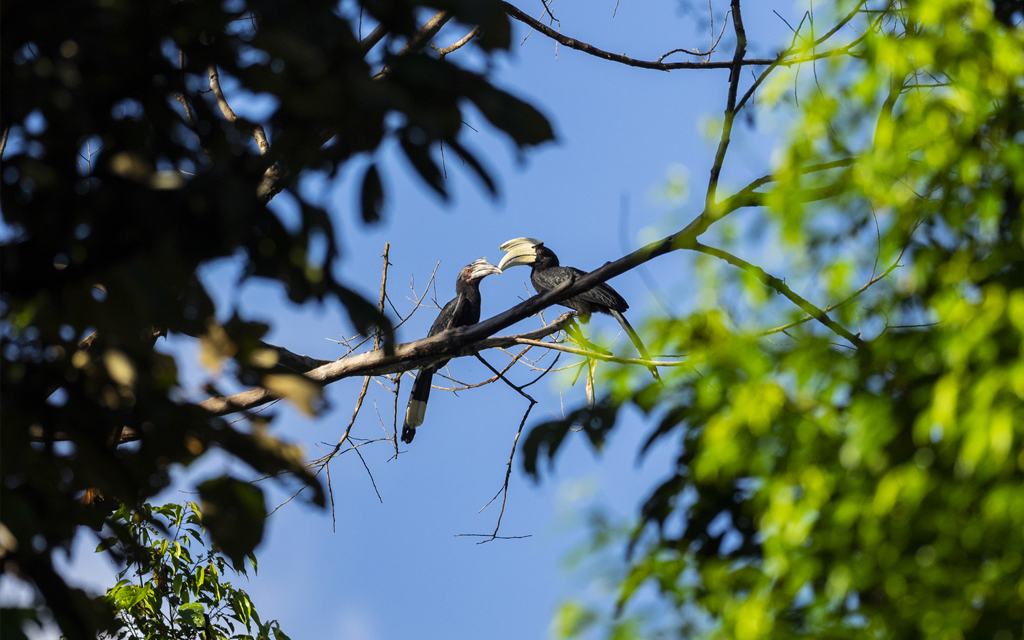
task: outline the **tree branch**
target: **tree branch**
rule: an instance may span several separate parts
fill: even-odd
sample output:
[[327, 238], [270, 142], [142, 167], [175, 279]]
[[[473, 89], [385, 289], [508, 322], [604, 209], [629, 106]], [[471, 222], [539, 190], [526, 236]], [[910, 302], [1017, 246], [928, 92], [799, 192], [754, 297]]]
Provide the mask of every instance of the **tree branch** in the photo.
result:
[[769, 274], [762, 269], [724, 251], [696, 243], [691, 249], [719, 258], [754, 275], [765, 284], [785, 296], [819, 322], [858, 347], [863, 347], [864, 343], [861, 339], [828, 317], [825, 312], [810, 303], [795, 293], [781, 280]]
[[[215, 65], [211, 64], [208, 70], [210, 87], [216, 99], [220, 109], [225, 118], [230, 122], [235, 123], [238, 121], [238, 117], [230, 107], [223, 92], [219, 82], [219, 75]], [[250, 133], [254, 138], [258, 146], [261, 155], [263, 155], [269, 150], [270, 146], [266, 136], [264, 128], [258, 124], [254, 124], [253, 129]]]
[[718, 183], [726, 152], [730, 143], [732, 126], [735, 118], [738, 87], [747, 40], [740, 10], [740, 0], [732, 0], [733, 23], [737, 41], [731, 68], [728, 96], [723, 125], [723, 129], [716, 155], [711, 171], [705, 201], [705, 210], [714, 210]]
[[678, 361], [657, 361], [635, 358], [629, 358], [619, 357], [567, 346], [555, 343], [541, 341], [525, 338], [517, 338], [516, 342], [520, 344], [535, 346], [583, 356], [589, 359], [593, 359], [616, 363], [633, 365], [666, 367], [681, 366], [687, 365], [689, 363]]
[[[904, 248], [891, 266], [878, 276], [872, 278], [856, 291], [846, 298], [840, 301], [822, 309], [822, 313], [828, 313], [847, 304], [865, 291], [873, 285], [886, 277], [896, 268], [902, 266], [899, 263], [907, 247]], [[800, 319], [772, 329], [761, 332], [758, 336], [765, 336], [785, 331], [789, 329], [804, 323], [815, 318], [811, 314]]]
[[[471, 355], [490, 348], [503, 348], [515, 345], [518, 338], [534, 339], [546, 336], [559, 330], [573, 317], [567, 313], [551, 324], [517, 336], [488, 338], [478, 330], [479, 339], [467, 330], [485, 325], [484, 330], [491, 328], [496, 331], [522, 318], [517, 317], [524, 311], [533, 309], [536, 303], [527, 307], [527, 303], [537, 300], [543, 296], [537, 296], [513, 308], [515, 315], [508, 312], [477, 325], [452, 329], [414, 342], [396, 345], [393, 354], [387, 357], [381, 349], [367, 352], [339, 360], [316, 368], [303, 374], [309, 379], [323, 385], [354, 376], [374, 376], [399, 372], [426, 367], [440, 360]], [[215, 415], [223, 415], [253, 408], [276, 398], [272, 392], [264, 388], [255, 388], [232, 396], [211, 398], [198, 404]], [[506, 319], [514, 315], [515, 319], [503, 324]]]
[[467, 44], [480, 33], [480, 26], [475, 26], [468, 34], [458, 41], [445, 48], [438, 47], [435, 45], [431, 45], [431, 47], [439, 52], [439, 59], [443, 59], [449, 54], [463, 47]]
[[[635, 59], [624, 55], [615, 54], [602, 50], [584, 42], [563, 35], [533, 18], [507, 2], [501, 2], [504, 9], [508, 15], [538, 31], [563, 45], [600, 58], [634, 67], [664, 71], [669, 71], [677, 69], [726, 69], [735, 67], [735, 61], [709, 62], [678, 62], [668, 63]], [[750, 59], [741, 61], [740, 66], [771, 65], [775, 59]]]
[[[453, 16], [451, 12], [442, 10], [438, 12], [428, 20], [420, 30], [410, 38], [397, 55], [401, 56], [418, 51], [425, 47], [438, 32]], [[388, 67], [384, 66], [374, 77], [374, 79], [382, 77], [388, 72]]]

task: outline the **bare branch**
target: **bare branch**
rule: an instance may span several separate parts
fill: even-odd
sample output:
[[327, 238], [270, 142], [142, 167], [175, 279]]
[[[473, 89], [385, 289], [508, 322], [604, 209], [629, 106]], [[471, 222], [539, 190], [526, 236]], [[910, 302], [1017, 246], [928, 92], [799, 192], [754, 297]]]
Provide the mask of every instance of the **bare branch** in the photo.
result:
[[[482, 544], [499, 538], [498, 533], [507, 501], [508, 490], [514, 457], [517, 447], [518, 440], [522, 432], [529, 415], [537, 401], [529, 395], [523, 389], [543, 377], [557, 362], [557, 357], [548, 370], [532, 382], [521, 386], [515, 385], [499, 372], [482, 357], [476, 353], [478, 359], [509, 386], [529, 401], [529, 405], [525, 412], [513, 441], [513, 445], [507, 465], [503, 486], [499, 493], [503, 495], [501, 506], [494, 531], [488, 538], [476, 544]], [[482, 537], [481, 534], [456, 534], [456, 537], [467, 536]], [[497, 496], [497, 493], [480, 511], [486, 509]]]
[[[727, 12], [724, 19], [722, 28], [717, 39], [714, 39], [708, 51], [704, 52], [688, 50], [679, 48], [670, 51], [658, 58], [657, 62], [660, 63], [667, 57], [675, 53], [684, 53], [702, 58], [706, 56], [710, 57], [711, 54], [715, 51], [723, 36], [728, 23], [728, 18], [731, 12]], [[712, 14], [712, 38], [714, 38], [713, 30], [714, 28]], [[711, 5], [709, 1], [709, 10]]]
[[[669, 71], [677, 69], [726, 69], [735, 67], [735, 61], [711, 62], [684, 62], [664, 63], [657, 61], [646, 61], [608, 52], [581, 41], [563, 35], [524, 13], [514, 6], [506, 2], [502, 2], [505, 11], [511, 16], [559, 43], [569, 47], [600, 58], [634, 67], [664, 71]], [[775, 59], [750, 59], [741, 61], [741, 66], [756, 65], [771, 65]]]
[[328, 364], [333, 361], [327, 360], [323, 360], [304, 355], [299, 355], [291, 352], [285, 348], [260, 341], [261, 348], [273, 350], [277, 355], [277, 366], [290, 372], [303, 373], [312, 369]]
[[741, 70], [747, 42], [740, 9], [740, 0], [732, 0], [733, 23], [737, 41], [731, 68], [727, 104], [724, 117], [722, 134], [710, 175], [705, 201], [705, 209], [713, 211], [716, 200], [717, 187], [726, 152], [730, 143], [732, 126], [734, 121], [736, 110], [736, 101]]
[[439, 59], [443, 59], [447, 55], [461, 48], [467, 44], [480, 33], [480, 27], [476, 26], [464, 37], [457, 42], [445, 48], [441, 48], [434, 45], [430, 46], [439, 52]]

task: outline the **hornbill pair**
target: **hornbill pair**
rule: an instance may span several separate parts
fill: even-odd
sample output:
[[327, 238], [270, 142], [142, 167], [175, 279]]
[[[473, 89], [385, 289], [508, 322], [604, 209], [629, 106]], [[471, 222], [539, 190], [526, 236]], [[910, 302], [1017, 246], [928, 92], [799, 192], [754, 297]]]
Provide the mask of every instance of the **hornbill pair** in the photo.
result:
[[[558, 257], [539, 240], [524, 237], [511, 240], [501, 245], [500, 250], [507, 252], [497, 267], [488, 263], [482, 258], [463, 268], [456, 282], [456, 298], [446, 304], [430, 328], [428, 337], [450, 328], [472, 325], [479, 321], [481, 308], [479, 281], [491, 274], [499, 274], [509, 267], [527, 265], [532, 266], [531, 281], [538, 294], [554, 289], [567, 280], [575, 280], [587, 273], [578, 269], [560, 266]], [[572, 309], [585, 324], [592, 313], [604, 313], [614, 317], [628, 335], [643, 359], [650, 360], [649, 354], [638, 335], [622, 314], [628, 309], [628, 304], [613, 288], [604, 283], [600, 283], [589, 290], [561, 301], [561, 305]], [[402, 441], [408, 444], [414, 439], [416, 429], [423, 422], [433, 374], [449, 361], [445, 360], [419, 371], [414, 382], [403, 426]], [[656, 379], [660, 380], [657, 369], [651, 365], [650, 369]]]

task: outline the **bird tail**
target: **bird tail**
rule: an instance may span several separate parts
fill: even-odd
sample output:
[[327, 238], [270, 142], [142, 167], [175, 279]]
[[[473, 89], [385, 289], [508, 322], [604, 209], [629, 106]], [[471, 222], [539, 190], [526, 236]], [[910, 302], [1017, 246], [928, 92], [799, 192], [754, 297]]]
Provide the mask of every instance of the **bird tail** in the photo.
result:
[[432, 377], [435, 371], [433, 366], [419, 371], [414, 381], [405, 417], [401, 439], [405, 443], [411, 443], [415, 435], [415, 429], [423, 423], [431, 386]]
[[[637, 333], [626, 319], [623, 314], [613, 309], [608, 312], [615, 317], [626, 332], [632, 342], [635, 346], [642, 359], [651, 360], [649, 353]], [[661, 382], [660, 376], [656, 367], [650, 366], [648, 367], [655, 379]]]

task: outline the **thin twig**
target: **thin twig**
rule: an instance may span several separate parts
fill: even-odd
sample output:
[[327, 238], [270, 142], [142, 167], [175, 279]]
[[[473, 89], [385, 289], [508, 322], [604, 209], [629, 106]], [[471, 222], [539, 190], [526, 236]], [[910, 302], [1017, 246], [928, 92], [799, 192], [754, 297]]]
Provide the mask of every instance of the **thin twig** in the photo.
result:
[[[732, 68], [735, 63], [731, 61], [715, 62], [685, 62], [665, 63], [654, 61], [646, 61], [608, 52], [576, 39], [564, 36], [558, 32], [526, 14], [506, 1], [501, 4], [508, 15], [520, 21], [559, 43], [596, 57], [634, 67], [663, 71], [669, 71], [677, 69], [719, 69]], [[752, 65], [771, 65], [775, 59], [750, 59], [741, 61], [741, 66]]]
[[[538, 401], [510, 381], [481, 356], [477, 354], [477, 358], [494, 373], [514, 390], [529, 401], [529, 405], [524, 414], [514, 439], [508, 463], [502, 490], [503, 496], [499, 513], [494, 531], [487, 539], [476, 544], [482, 544], [496, 539], [504, 512], [507, 501], [508, 489], [514, 457], [518, 441], [530, 413]], [[459, 536], [479, 536], [483, 534], [455, 534]]]
[[430, 46], [439, 52], [439, 59], [444, 59], [449, 54], [463, 47], [467, 44], [480, 33], [480, 26], [475, 26], [467, 35], [455, 43], [443, 49], [432, 44]]
[[[860, 288], [848, 297], [821, 310], [824, 313], [828, 313], [847, 304], [865, 291], [874, 284], [888, 276], [895, 268], [902, 266], [899, 263], [906, 249], [906, 245], [896, 259], [893, 264], [877, 277], [873, 277]], [[764, 336], [785, 331], [793, 327], [804, 323], [815, 318], [811, 314], [800, 319], [773, 329], [767, 330], [757, 335]]]
[[864, 347], [863, 341], [846, 329], [828, 317], [825, 312], [810, 303], [791, 290], [782, 280], [767, 273], [762, 269], [724, 251], [697, 243], [691, 249], [717, 257], [752, 274], [759, 279], [766, 285], [774, 289], [796, 304], [815, 319], [857, 347]]
[[624, 358], [566, 346], [551, 342], [525, 339], [516, 339], [517, 343], [521, 344], [541, 347], [582, 356], [586, 358], [621, 364], [638, 365], [646, 367], [655, 366], [662, 367], [685, 366], [689, 363], [682, 361], [657, 361], [635, 358]]

